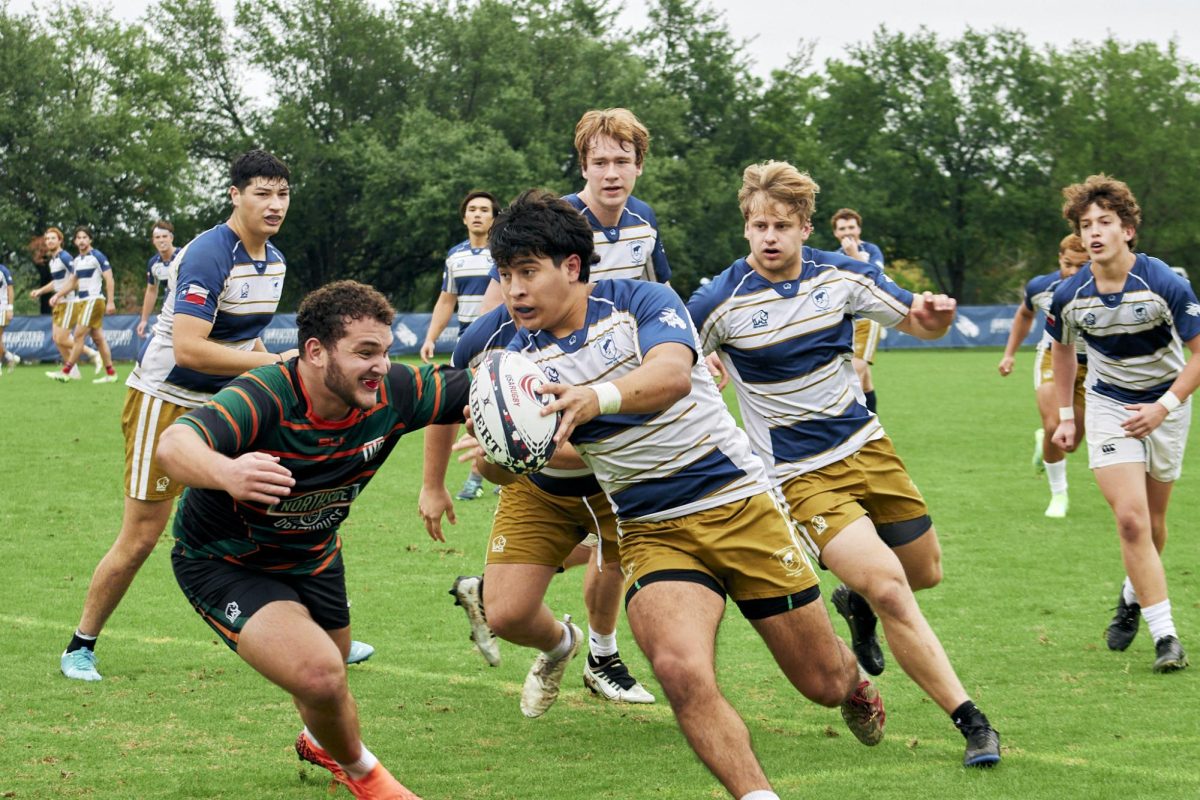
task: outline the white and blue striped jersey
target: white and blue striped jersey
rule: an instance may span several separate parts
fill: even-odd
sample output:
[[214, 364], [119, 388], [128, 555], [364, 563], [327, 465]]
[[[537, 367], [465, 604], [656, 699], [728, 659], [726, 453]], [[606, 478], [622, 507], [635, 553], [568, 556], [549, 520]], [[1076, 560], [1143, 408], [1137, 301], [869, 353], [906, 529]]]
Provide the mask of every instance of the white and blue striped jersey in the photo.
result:
[[1183, 343], [1200, 335], [1200, 303], [1190, 285], [1159, 260], [1139, 252], [1120, 292], [1107, 294], [1099, 293], [1090, 262], [1055, 289], [1045, 328], [1055, 340], [1066, 345], [1082, 338], [1087, 348], [1088, 364], [1087, 389], [1123, 404], [1155, 402], [1170, 387], [1188, 360]]
[[[55, 293], [60, 292], [74, 271], [72, 258], [65, 250], [61, 250], [56, 254], [50, 257], [47, 264]], [[73, 291], [62, 299], [65, 301], [75, 301], [77, 292]]]
[[562, 198], [581, 212], [593, 229], [594, 247], [601, 261], [591, 266], [590, 282], [609, 279], [631, 279], [665, 283], [670, 279], [671, 272], [658, 229], [657, 219], [650, 206], [633, 196], [629, 197], [616, 227], [604, 227], [577, 194], [571, 194]]
[[693, 295], [688, 304], [705, 354], [716, 351], [733, 380], [745, 428], [771, 479], [778, 483], [844, 459], [885, 433], [876, 416], [867, 409], [850, 359], [853, 352], [853, 317], [861, 315], [890, 327], [902, 321], [910, 310], [913, 294], [895, 284], [878, 267], [840, 254], [802, 247], [802, 271], [797, 279], [772, 283], [741, 258]]
[[[507, 348], [519, 329], [512, 320], [506, 305], [502, 304], [477, 319], [460, 335], [450, 361], [452, 367], [467, 368], [473, 371], [493, 352]], [[553, 495], [569, 497], [587, 497], [602, 491], [592, 471], [588, 468], [568, 469], [549, 467], [528, 476], [535, 485]]]
[[[1045, 316], [1049, 314], [1054, 292], [1063, 280], [1059, 269], [1052, 272], [1038, 276], [1030, 280], [1026, 285], [1024, 292], [1023, 304], [1027, 309], [1035, 314], [1039, 311]], [[1053, 340], [1048, 331], [1043, 326], [1043, 331], [1037, 347], [1039, 352], [1043, 352]], [[1086, 349], [1084, 344], [1081, 340], [1076, 342], [1077, 356], [1077, 361], [1082, 364], [1086, 363]]]
[[[881, 271], [885, 269], [884, 257], [880, 248], [873, 243], [865, 241], [860, 241], [858, 246], [861, 251], [865, 251], [868, 255], [867, 263], [877, 266]], [[844, 248], [839, 247], [836, 252], [840, 254], [845, 254]]]
[[78, 284], [76, 290], [77, 298], [81, 300], [97, 298], [103, 299], [103, 272], [111, 272], [111, 266], [107, 257], [99, 250], [92, 248], [88, 253], [76, 256], [73, 262], [73, 267], [78, 280]]
[[12, 275], [8, 268], [4, 265], [0, 263], [0, 327], [7, 324], [6, 314], [9, 309], [8, 294], [8, 290], [13, 284]]
[[159, 289], [167, 289], [171, 267], [177, 259], [181, 250], [175, 249], [170, 260], [164, 260], [161, 255], [157, 252], [148, 260], [146, 270], [146, 286], [158, 285]]
[[223, 223], [196, 237], [178, 253], [173, 263], [168, 294], [153, 331], [127, 381], [128, 386], [177, 405], [192, 408], [200, 406], [234, 377], [209, 374], [179, 366], [175, 360], [173, 345], [173, 326], [176, 315], [194, 316], [211, 323], [210, 340], [234, 349], [249, 351], [272, 318], [281, 296], [286, 267], [284, 256], [268, 241], [265, 260], [257, 261], [251, 257], [235, 232]]
[[[691, 370], [692, 391], [666, 409], [655, 413], [602, 415], [574, 429], [570, 441], [591, 468], [621, 521], [657, 521], [677, 518], [768, 491], [765, 474], [743, 431], [736, 426], [701, 359], [697, 359]], [[545, 331], [519, 330], [509, 347], [534, 360], [551, 381], [581, 386], [615, 380], [639, 367], [650, 350], [663, 343], [680, 343], [699, 353], [695, 330], [678, 295], [668, 287], [644, 281], [620, 280], [596, 283], [588, 300], [585, 327], [560, 339]]]
[[451, 248], [446, 258], [441, 290], [457, 296], [456, 314], [459, 322], [460, 333], [479, 316], [479, 309], [484, 295], [491, 280], [490, 276], [494, 263], [488, 248], [473, 248], [468, 239]]

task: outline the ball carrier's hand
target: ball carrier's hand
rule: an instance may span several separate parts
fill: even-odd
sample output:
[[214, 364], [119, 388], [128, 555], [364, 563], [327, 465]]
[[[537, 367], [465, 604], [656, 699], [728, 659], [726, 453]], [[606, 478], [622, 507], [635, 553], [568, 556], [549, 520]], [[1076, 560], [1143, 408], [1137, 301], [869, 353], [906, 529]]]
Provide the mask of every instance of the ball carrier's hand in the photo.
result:
[[555, 398], [540, 412], [544, 417], [556, 413], [561, 413], [559, 426], [554, 438], [555, 445], [560, 445], [568, 441], [571, 434], [576, 427], [585, 423], [600, 415], [600, 403], [596, 391], [590, 388], [556, 383], [546, 383], [537, 389], [538, 393], [544, 396], [551, 396]]

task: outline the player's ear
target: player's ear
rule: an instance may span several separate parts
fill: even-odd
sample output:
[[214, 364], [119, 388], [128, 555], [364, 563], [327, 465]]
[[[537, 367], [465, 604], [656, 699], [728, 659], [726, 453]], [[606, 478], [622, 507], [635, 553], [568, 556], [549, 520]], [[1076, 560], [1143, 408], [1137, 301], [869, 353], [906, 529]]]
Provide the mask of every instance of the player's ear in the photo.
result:
[[571, 254], [564, 259], [563, 264], [566, 268], [569, 282], [579, 282], [579, 278], [581, 269], [581, 260], [577, 254]]
[[325, 350], [320, 341], [315, 337], [311, 337], [303, 343], [302, 354], [305, 359], [317, 366], [323, 366], [324, 362]]

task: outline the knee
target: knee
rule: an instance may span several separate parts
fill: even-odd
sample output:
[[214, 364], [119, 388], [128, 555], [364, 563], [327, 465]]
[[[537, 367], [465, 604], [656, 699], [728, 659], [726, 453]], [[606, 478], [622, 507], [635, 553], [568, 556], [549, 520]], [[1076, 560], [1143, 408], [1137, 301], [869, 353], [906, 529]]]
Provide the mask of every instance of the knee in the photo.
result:
[[652, 668], [674, 708], [700, 697], [708, 695], [717, 691], [714, 667], [693, 657], [679, 653], [656, 653], [651, 660]]
[[537, 614], [539, 603], [525, 604], [501, 601], [494, 597], [488, 598], [491, 602], [485, 604], [485, 613], [488, 624], [494, 634], [509, 641], [522, 638], [521, 634], [526, 629], [529, 621]]
[[1137, 542], [1146, 536], [1150, 530], [1150, 524], [1145, 515], [1134, 511], [1121, 510], [1115, 514], [1118, 534], [1123, 541], [1129, 543]]
[[899, 618], [908, 613], [912, 603], [912, 591], [909, 587], [904, 575], [898, 571], [894, 573], [886, 573], [873, 576], [869, 579], [867, 591], [864, 595], [877, 615], [887, 618]]
[[344, 702], [348, 694], [348, 688], [344, 664], [339, 660], [331, 658], [324, 658], [304, 664], [294, 690], [297, 697], [304, 705], [315, 707], [335, 707]]
[[943, 575], [940, 553], [935, 553], [917, 568], [913, 569], [911, 573], [906, 573], [909, 585], [914, 592], [935, 587], [942, 581]]
[[802, 690], [803, 695], [814, 703], [830, 708], [840, 706], [854, 689], [858, 682], [858, 667], [854, 657], [843, 644], [839, 649], [840, 659], [808, 680]]

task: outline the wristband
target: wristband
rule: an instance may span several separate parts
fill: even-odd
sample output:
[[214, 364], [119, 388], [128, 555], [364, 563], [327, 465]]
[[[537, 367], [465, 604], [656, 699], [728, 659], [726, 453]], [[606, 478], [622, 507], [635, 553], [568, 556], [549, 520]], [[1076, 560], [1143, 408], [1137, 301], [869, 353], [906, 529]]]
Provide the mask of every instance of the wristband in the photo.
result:
[[1069, 421], [1075, 421], [1074, 407], [1070, 406], [1059, 408], [1059, 416], [1060, 422]]
[[277, 363], [283, 363], [284, 361], [283, 354], [281, 353], [276, 353], [277, 357]]
[[596, 393], [599, 405], [600, 415], [619, 413], [622, 401], [622, 397], [619, 389], [612, 382], [602, 382], [604, 383], [594, 384], [589, 387]]
[[1156, 401], [1165, 407], [1169, 413], [1173, 411], [1180, 406], [1182, 402], [1172, 391], [1168, 390]]

